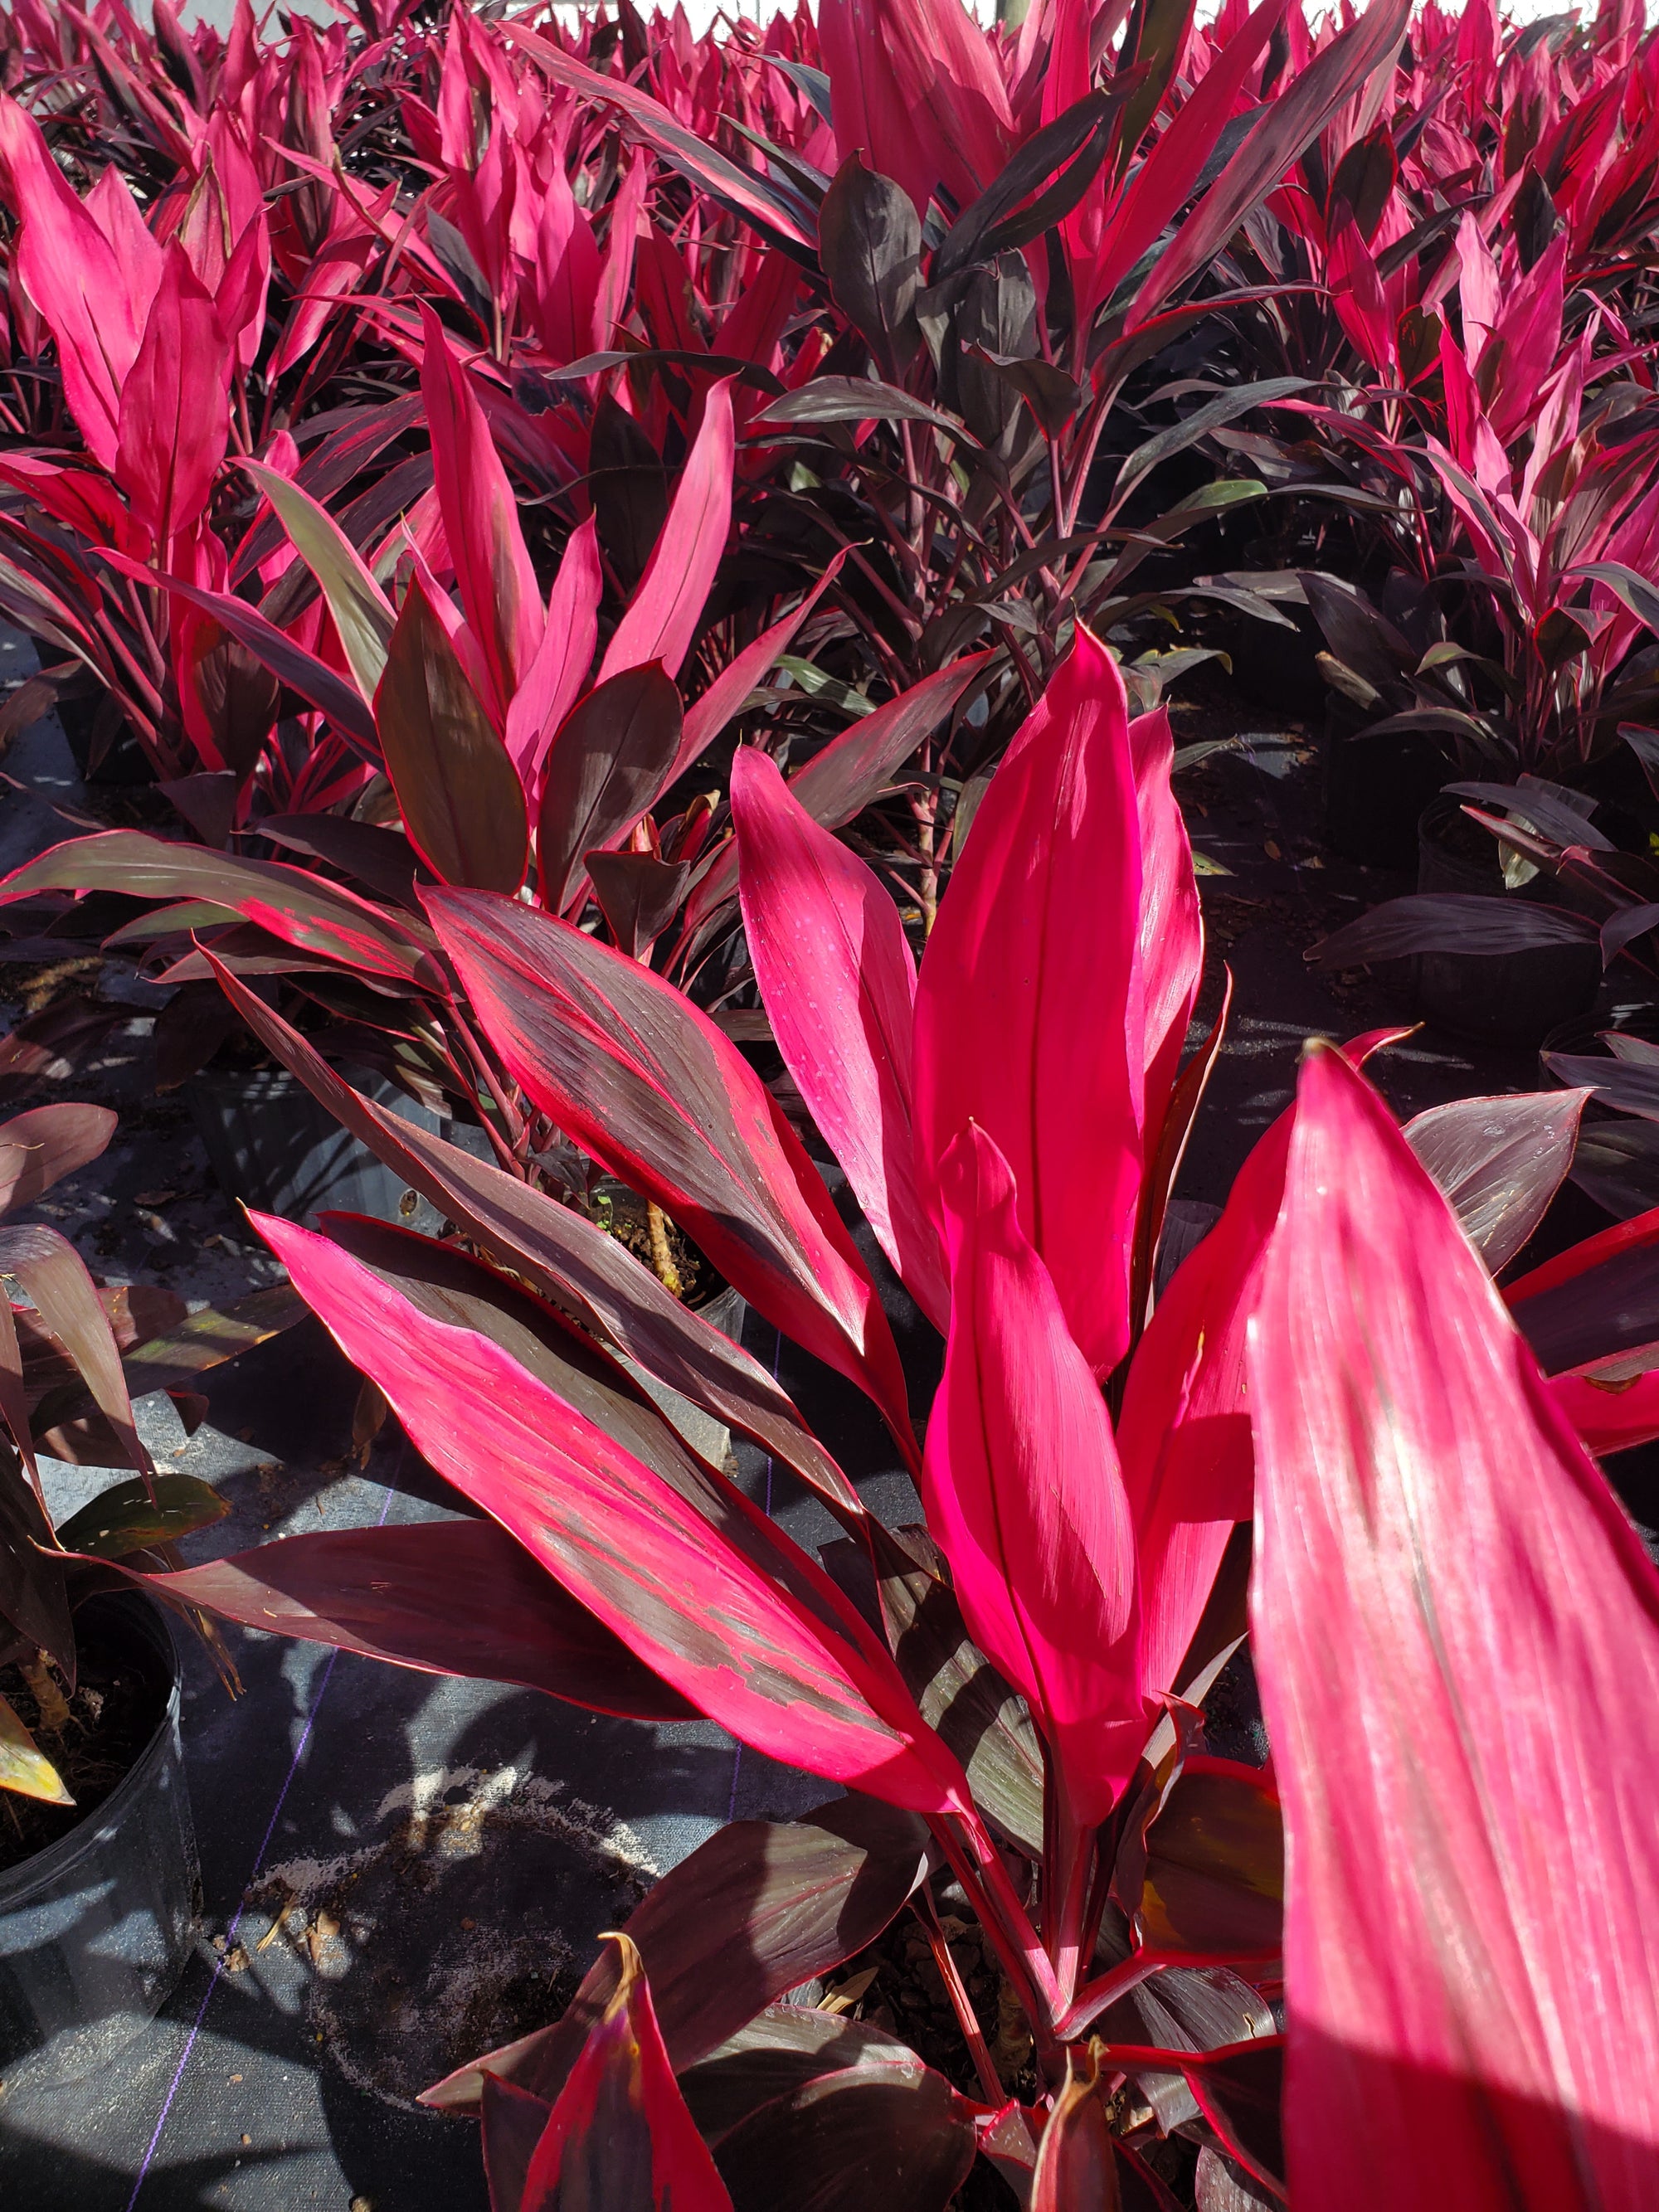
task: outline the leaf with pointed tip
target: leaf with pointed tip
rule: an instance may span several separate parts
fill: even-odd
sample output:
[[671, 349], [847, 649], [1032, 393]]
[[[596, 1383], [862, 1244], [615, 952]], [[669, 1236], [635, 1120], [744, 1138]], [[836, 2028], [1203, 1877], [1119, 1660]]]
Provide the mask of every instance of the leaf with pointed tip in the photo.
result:
[[[486, 1336], [434, 1320], [380, 1278], [325, 1239], [264, 1215], [250, 1217], [349, 1358], [376, 1381], [416, 1446], [437, 1471], [495, 1516], [665, 1681], [753, 1747], [909, 1808], [968, 1809], [967, 1783], [943, 1745], [922, 1721], [884, 1647], [816, 1565], [726, 1479], [708, 1472], [700, 1509]], [[491, 1409], [482, 1433], [462, 1413], [479, 1401]]]
[[1558, 1412], [1477, 1256], [1381, 1102], [1336, 1054], [1321, 1050], [1304, 1062], [1285, 1183], [1249, 1362], [1259, 1488], [1252, 1644], [1283, 1806], [1289, 1868], [1285, 1958], [1290, 2044], [1285, 2174], [1291, 2197], [1432, 2212], [1448, 2204], [1566, 2207], [1641, 2203], [1659, 2154], [1659, 1834], [1642, 1812], [1659, 1754], [1659, 1579], [1617, 1500]]
[[1451, 951], [1463, 956], [1499, 958], [1535, 949], [1575, 944], [1598, 945], [1597, 928], [1587, 917], [1531, 901], [1477, 894], [1433, 893], [1408, 895], [1388, 901], [1321, 940], [1307, 956], [1320, 969], [1340, 969], [1427, 951]]
[[654, 802], [673, 773], [682, 739], [682, 709], [678, 690], [659, 659], [605, 677], [579, 701], [557, 731], [545, 756], [537, 846], [540, 902], [552, 913], [564, 913], [585, 884], [585, 855], [592, 849], [607, 850], [619, 842]]
[[102, 1154], [115, 1130], [118, 1117], [108, 1108], [63, 1102], [31, 1109], [0, 1124], [0, 1214], [32, 1203], [60, 1180]]
[[213, 300], [193, 270], [178, 237], [169, 240], [138, 349], [121, 387], [114, 479], [127, 495], [131, 513], [158, 554], [200, 521], [228, 441], [231, 354]]
[[1380, 0], [1316, 54], [1281, 93], [1176, 233], [1139, 288], [1126, 319], [1130, 326], [1143, 325], [1178, 290], [1205, 268], [1231, 237], [1243, 219], [1280, 181], [1307, 146], [1379, 67], [1389, 67], [1410, 20], [1411, 0]]
[[648, 960], [651, 947], [678, 912], [691, 872], [688, 863], [667, 863], [646, 852], [590, 851], [583, 857], [594, 894], [617, 947], [635, 959]]
[[421, 388], [431, 430], [437, 497], [464, 612], [495, 692], [489, 704], [498, 728], [503, 726], [509, 702], [530, 669], [544, 633], [544, 610], [518, 518], [516, 502], [479, 401], [431, 306], [423, 301]]
[[444, 882], [514, 894], [523, 883], [530, 848], [524, 791], [507, 750], [472, 689], [442, 623], [416, 576], [412, 580], [392, 635], [374, 705], [385, 761], [409, 838], [420, 855]]
[[[855, 1954], [890, 1924], [927, 1873], [927, 1836], [919, 1820], [867, 1798], [849, 1796], [790, 1822], [735, 1821], [719, 1830], [656, 1883], [631, 1917], [628, 1927], [653, 1977], [665, 2039], [677, 2070], [695, 2065], [735, 2036], [769, 2002]], [[592, 2025], [601, 2015], [616, 1987], [616, 1960], [603, 1954], [589, 1970], [563, 2018], [459, 2069], [423, 2094], [421, 2103], [461, 2111], [477, 2104], [486, 2070], [550, 2100], [558, 2094]]]
[[486, 1254], [568, 1311], [603, 1342], [718, 1420], [740, 1431], [795, 1473], [842, 1519], [856, 1524], [864, 1516], [857, 1493], [771, 1376], [743, 1349], [669, 1292], [629, 1251], [580, 1213], [368, 1101], [348, 1085], [297, 1032], [215, 961], [221, 986], [266, 1048], [369, 1150], [457, 1224]]
[[229, 1501], [203, 1480], [179, 1472], [159, 1472], [149, 1486], [140, 1479], [112, 1485], [64, 1522], [56, 1533], [64, 1550], [108, 1559], [119, 1559], [131, 1553], [172, 1542], [222, 1519], [230, 1510]]
[[678, 676], [688, 655], [725, 549], [731, 519], [735, 445], [730, 380], [715, 381], [706, 392], [702, 418], [659, 535], [630, 604], [612, 635], [600, 666], [599, 680], [650, 662], [660, 662], [669, 677]]
[[920, 281], [921, 226], [914, 200], [902, 186], [868, 167], [856, 150], [842, 164], [823, 198], [818, 215], [819, 254], [836, 303], [865, 339], [887, 381], [895, 382], [908, 367], [921, 341], [915, 304]]
[[684, 2105], [665, 2049], [639, 1952], [625, 1933], [603, 1939], [616, 1948], [619, 1974], [615, 1995], [592, 2031], [556, 2103], [528, 2166], [520, 2212], [552, 2212], [581, 2204], [614, 2208], [616, 2212], [733, 2212], [730, 2198]]
[[1494, 1276], [1521, 1250], [1543, 1218], [1571, 1163], [1582, 1113], [1589, 1089], [1456, 1100], [1419, 1115], [1406, 1126], [1405, 1133]]
[[1104, 1402], [1080, 1350], [1068, 1334], [1054, 1282], [1017, 1221], [1014, 1185], [1006, 1164], [986, 1130], [971, 1122], [947, 1154], [941, 1185], [951, 1280], [951, 1312], [944, 1371], [928, 1427], [921, 1484], [930, 1530], [951, 1562], [957, 1595], [975, 1640], [1023, 1694], [1066, 1778], [1068, 1798], [1085, 1826], [1101, 1822], [1133, 1771], [1150, 1723], [1138, 1676], [1134, 1532]]
[[320, 1532], [274, 1540], [252, 1550], [143, 1580], [154, 1591], [255, 1629], [351, 1651], [426, 1673], [518, 1684], [593, 1711], [650, 1722], [684, 1718], [695, 1710], [492, 1520], [447, 1520]]
[[1136, 448], [1123, 460], [1113, 489], [1113, 512], [1122, 503], [1130, 489], [1164, 460], [1186, 449], [1206, 434], [1254, 409], [1310, 387], [1308, 380], [1292, 376], [1271, 379], [1229, 388], [1176, 423], [1155, 434]]
[[0, 880], [0, 902], [45, 890], [109, 890], [136, 897], [173, 900], [197, 898], [233, 911], [291, 945], [404, 984], [438, 983], [427, 947], [431, 940], [419, 921], [403, 921], [349, 890], [298, 867], [215, 852], [194, 844], [170, 842], [140, 831], [117, 830], [64, 842]]
[[1074, 2051], [1067, 2053], [1066, 2079], [1054, 2100], [1042, 2134], [1031, 2185], [1030, 2212], [1121, 2212], [1117, 2163], [1096, 2057]]
[[359, 751], [378, 760], [378, 742], [368, 703], [342, 677], [270, 622], [252, 605], [230, 593], [205, 588], [132, 559], [112, 548], [100, 545], [95, 551], [120, 573], [149, 589], [161, 587], [211, 617], [284, 684], [329, 718], [342, 735], [353, 742]]
[[1545, 1372], [1554, 1376], [1571, 1370], [1609, 1383], [1625, 1382], [1659, 1364], [1659, 1208], [1599, 1232], [1519, 1279], [1504, 1291], [1505, 1301]]
[[570, 536], [550, 592], [548, 611], [541, 643], [508, 707], [505, 724], [505, 741], [528, 796], [538, 792], [546, 749], [586, 684], [598, 635], [598, 613], [604, 588], [595, 517], [590, 514]]
[[771, 428], [876, 420], [917, 422], [932, 427], [965, 446], [977, 449], [981, 442], [960, 418], [896, 386], [863, 378], [822, 374], [774, 401], [752, 422], [750, 436], [760, 439]]
[[61, 1233], [42, 1224], [9, 1224], [0, 1227], [0, 1272], [15, 1277], [27, 1292], [44, 1327], [64, 1345], [112, 1429], [125, 1462], [148, 1481], [152, 1478], [151, 1459], [137, 1435], [120, 1357], [107, 1316], [81, 1255]]
[[811, 251], [815, 241], [792, 210], [791, 204], [763, 178], [736, 165], [675, 119], [665, 106], [623, 79], [598, 73], [553, 43], [508, 19], [500, 24], [501, 34], [525, 51], [552, 80], [594, 103], [613, 105], [627, 117], [635, 131], [665, 161], [754, 226], [763, 236], [791, 248]]
[[910, 1443], [903, 1380], [893, 1340], [872, 1282], [818, 1174], [769, 1094], [731, 1041], [672, 984], [555, 916], [482, 894], [443, 890], [428, 895], [428, 911], [496, 1051], [537, 1107], [609, 1170], [671, 1212], [735, 1289], [799, 1342], [869, 1392], [902, 1443]]
[[683, 742], [671, 774], [671, 782], [684, 773], [742, 709], [750, 695], [783, 656], [823, 593], [836, 580], [847, 557], [846, 549], [837, 551], [824, 572], [793, 612], [777, 622], [726, 664], [705, 691], [685, 708]]
[[915, 1012], [915, 1104], [918, 1182], [937, 1219], [937, 1174], [949, 1146], [971, 1119], [991, 1137], [1012, 1172], [1021, 1229], [1046, 1263], [1072, 1335], [1098, 1376], [1111, 1371], [1130, 1345], [1129, 1258], [1141, 1176], [1144, 1069], [1140, 843], [1133, 761], [1122, 678], [1106, 648], [1079, 623], [1076, 640], [997, 769], [947, 890], [921, 965]]
[[949, 1295], [938, 1236], [921, 1204], [914, 1169], [910, 1053], [916, 969], [893, 898], [868, 867], [805, 812], [769, 757], [754, 747], [739, 747], [732, 758], [731, 791], [745, 935], [775, 1038], [823, 1138], [837, 1158], [882, 1249], [927, 1316], [942, 1331], [948, 1316]]
[[364, 699], [373, 699], [383, 671], [396, 620], [395, 611], [355, 545], [320, 503], [293, 480], [252, 460], [244, 459], [241, 465], [264, 493], [293, 545], [321, 587], [355, 683]]
[[9, 1701], [0, 1694], [0, 1792], [7, 1791], [50, 1804], [71, 1807], [76, 1802], [56, 1769], [42, 1752]]

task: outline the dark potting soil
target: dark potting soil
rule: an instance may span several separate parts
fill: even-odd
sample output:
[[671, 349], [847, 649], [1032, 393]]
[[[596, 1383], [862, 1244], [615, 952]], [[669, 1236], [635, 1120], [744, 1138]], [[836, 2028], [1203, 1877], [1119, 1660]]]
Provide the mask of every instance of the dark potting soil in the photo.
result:
[[58, 1772], [76, 1802], [68, 1808], [49, 1804], [8, 1792], [0, 1793], [0, 1872], [7, 1871], [65, 1836], [95, 1811], [144, 1753], [165, 1711], [169, 1687], [158, 1668], [148, 1667], [128, 1650], [111, 1651], [94, 1632], [81, 1642], [76, 1689], [66, 1699], [62, 1681], [48, 1665], [32, 1685], [20, 1667], [0, 1669], [0, 1694], [4, 1696]]

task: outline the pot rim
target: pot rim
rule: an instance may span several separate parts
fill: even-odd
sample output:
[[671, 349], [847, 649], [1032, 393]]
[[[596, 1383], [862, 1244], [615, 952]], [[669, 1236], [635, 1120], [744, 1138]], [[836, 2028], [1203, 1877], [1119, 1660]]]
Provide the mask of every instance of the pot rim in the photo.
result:
[[149, 1739], [136, 1760], [106, 1798], [65, 1834], [0, 1875], [0, 1917], [30, 1905], [40, 1887], [53, 1887], [118, 1825], [131, 1802], [144, 1790], [166, 1758], [179, 1724], [183, 1672], [177, 1642], [164, 1609], [145, 1591], [136, 1589], [98, 1593], [133, 1611], [151, 1632], [151, 1648], [165, 1658], [171, 1675], [167, 1698]]

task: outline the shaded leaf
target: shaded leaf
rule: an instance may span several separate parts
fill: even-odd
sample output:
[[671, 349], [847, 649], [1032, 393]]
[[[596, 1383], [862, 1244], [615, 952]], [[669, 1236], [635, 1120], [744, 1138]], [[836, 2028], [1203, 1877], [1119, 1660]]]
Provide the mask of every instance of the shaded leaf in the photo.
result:
[[660, 794], [674, 770], [683, 734], [680, 696], [659, 659], [603, 678], [582, 697], [561, 725], [546, 755], [537, 843], [540, 902], [555, 914], [568, 908], [584, 882], [586, 854], [593, 848], [607, 849], [622, 840]]
[[[693, 2066], [744, 2031], [771, 2001], [852, 1956], [882, 1933], [926, 1872], [927, 1834], [920, 1821], [866, 1799], [849, 1796], [788, 1824], [736, 1821], [719, 1830], [653, 1886], [629, 1922], [629, 1931], [650, 1971], [667, 2049], [677, 2070]], [[483, 2069], [549, 2100], [558, 2093], [587, 2033], [615, 1992], [617, 1962], [605, 1953], [590, 1969], [563, 2019], [459, 2070], [422, 2094], [422, 2104], [463, 2110], [477, 2102]]]
[[578, 2205], [615, 2208], [615, 2212], [732, 2212], [731, 2203], [684, 2102], [665, 2051], [639, 1953], [625, 1933], [604, 1939], [616, 1947], [619, 1974], [615, 1993], [590, 2033], [553, 2108], [526, 2172], [521, 2212], [552, 2212]]
[[1571, 1163], [1587, 1090], [1581, 1090], [1457, 1100], [1419, 1115], [1406, 1126], [1405, 1134], [1495, 1276], [1519, 1252], [1539, 1225]]
[[448, 635], [417, 577], [412, 579], [389, 644], [385, 669], [374, 697], [375, 720], [389, 774], [410, 841], [438, 877], [447, 883], [515, 894], [523, 881], [528, 857], [528, 827], [522, 786], [506, 747], [470, 684]]
[[599, 1712], [650, 1721], [681, 1719], [694, 1711], [492, 1520], [443, 1520], [369, 1528], [332, 1530], [276, 1539], [248, 1551], [167, 1574], [146, 1575], [145, 1586], [246, 1626], [362, 1654], [426, 1673], [517, 1684]]
[[140, 1480], [112, 1485], [59, 1526], [57, 1540], [65, 1551], [111, 1559], [178, 1540], [227, 1516], [230, 1502], [200, 1478], [165, 1470], [156, 1474], [150, 1486]]

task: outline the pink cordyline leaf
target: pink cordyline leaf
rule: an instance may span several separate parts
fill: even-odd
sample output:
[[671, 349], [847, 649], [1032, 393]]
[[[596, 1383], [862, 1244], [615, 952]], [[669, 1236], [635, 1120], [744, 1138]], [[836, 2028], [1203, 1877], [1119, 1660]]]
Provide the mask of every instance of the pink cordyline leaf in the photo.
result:
[[705, 396], [703, 416], [665, 522], [632, 601], [610, 640], [598, 680], [659, 659], [671, 677], [678, 676], [686, 658], [725, 547], [731, 516], [735, 446], [732, 400], [732, 378], [712, 384]]
[[815, 608], [823, 592], [836, 580], [847, 557], [844, 549], [835, 555], [826, 570], [799, 607], [772, 625], [722, 668], [711, 684], [686, 708], [681, 746], [670, 776], [671, 782], [684, 773], [721, 732], [769, 673]]
[[1141, 868], [1135, 782], [1123, 682], [1108, 650], [1079, 623], [1076, 640], [993, 777], [953, 875], [921, 965], [916, 1010], [915, 1085], [918, 1178], [937, 1220], [939, 1164], [970, 1119], [994, 1139], [1014, 1176], [1021, 1225], [1052, 1274], [1071, 1332], [1097, 1375], [1115, 1368], [1130, 1345], [1129, 1258], [1142, 1167], [1143, 1069]]
[[1572, 1373], [1547, 1378], [1547, 1392], [1588, 1450], [1599, 1456], [1659, 1439], [1659, 1371], [1650, 1370], [1627, 1382], [1608, 1382]]
[[967, 1810], [967, 1784], [949, 1753], [921, 1719], [885, 1649], [825, 1574], [732, 1485], [711, 1476], [704, 1512], [482, 1334], [436, 1322], [340, 1248], [289, 1223], [250, 1216], [349, 1357], [378, 1382], [412, 1440], [434, 1468], [507, 1528], [562, 1584], [676, 1690], [754, 1748], [915, 1811]]
[[1304, 1065], [1285, 1188], [1249, 1355], [1260, 1488], [1252, 1637], [1283, 1804], [1286, 1845], [1287, 2148], [1291, 2199], [1304, 2212], [1387, 2206], [1389, 2212], [1635, 2211], [1651, 2203], [1659, 2168], [1659, 1835], [1651, 1805], [1659, 1756], [1659, 1583], [1632, 1527], [1557, 1408], [1457, 1223], [1376, 1096], [1331, 1051]]
[[861, 146], [873, 166], [904, 185], [923, 215], [936, 185], [943, 184], [963, 206], [994, 181], [1013, 149], [1015, 137], [994, 45], [960, 0], [826, 0], [818, 15], [824, 64], [830, 76], [838, 155], [843, 160]]
[[520, 2212], [561, 2212], [561, 2208], [613, 2207], [616, 2212], [732, 2212], [732, 2200], [681, 2094], [658, 2025], [639, 1951], [625, 1933], [605, 1937], [618, 1948], [621, 1971], [617, 1992], [588, 2035], [530, 2159]]
[[914, 1458], [904, 1382], [896, 1346], [872, 1284], [818, 1174], [771, 1096], [729, 1038], [680, 992], [638, 963], [561, 920], [511, 900], [465, 891], [426, 893], [428, 911], [495, 1049], [536, 1105], [596, 1159], [672, 1214], [728, 1280], [777, 1326], [870, 1394], [909, 1457]]
[[1103, 1397], [1068, 1330], [1048, 1272], [1020, 1230], [1010, 1170], [991, 1138], [971, 1125], [952, 1146], [942, 1176], [952, 1300], [944, 1373], [929, 1424], [921, 1483], [929, 1528], [951, 1562], [957, 1598], [975, 1639], [1024, 1695], [1066, 1776], [1069, 1801], [1085, 1826], [1102, 1820], [1133, 1771], [1149, 1725], [1135, 1663], [1137, 1638], [1134, 1532]]
[[1184, 204], [1214, 150], [1249, 71], [1261, 55], [1285, 9], [1285, 0], [1263, 0], [1212, 61], [1127, 184], [1110, 216], [1095, 266], [1088, 272], [1086, 289], [1094, 301], [1108, 298]]
[[535, 577], [518, 520], [516, 503], [480, 404], [433, 310], [422, 302], [424, 343], [420, 383], [429, 421], [438, 498], [464, 611], [489, 672], [498, 728], [505, 720], [507, 705], [532, 665], [543, 635], [544, 614]]
[[604, 589], [595, 519], [590, 514], [571, 534], [550, 590], [545, 624], [540, 645], [507, 708], [505, 728], [507, 745], [533, 808], [547, 752], [556, 732], [586, 684], [597, 641], [598, 612]]
[[[1129, 1367], [1116, 1434], [1125, 1485], [1133, 1516], [1140, 1581], [1140, 1673], [1150, 1691], [1180, 1691], [1180, 1665], [1201, 1618], [1232, 1528], [1253, 1510], [1254, 1455], [1246, 1384], [1247, 1329], [1258, 1297], [1267, 1247], [1280, 1207], [1291, 1117], [1285, 1114], [1263, 1133], [1237, 1176], [1221, 1218], [1179, 1267], [1155, 1308]], [[1389, 1028], [1363, 1034], [1340, 1048], [1354, 1066], [1407, 1032]]]
[[1178, 1690], [1176, 1674], [1204, 1609], [1232, 1528], [1252, 1510], [1253, 1455], [1244, 1379], [1245, 1333], [1258, 1288], [1262, 1258], [1280, 1203], [1288, 1125], [1281, 1120], [1261, 1139], [1237, 1176], [1221, 1219], [1184, 1261], [1160, 1298], [1130, 1364], [1117, 1434], [1123, 1479], [1133, 1515], [1141, 1594], [1139, 1668], [1149, 1690]]
[[65, 397], [90, 453], [107, 470], [116, 464], [121, 391], [137, 352], [148, 301], [134, 304], [116, 251], [58, 167], [34, 120], [9, 98], [0, 95], [0, 177], [22, 223], [12, 272], [57, 340]]
[[1131, 722], [1128, 733], [1136, 786], [1141, 867], [1139, 953], [1144, 999], [1145, 1121], [1149, 1152], [1164, 1120], [1202, 975], [1204, 945], [1202, 916], [1189, 839], [1171, 784], [1175, 746], [1167, 711], [1163, 707]]
[[799, 805], [769, 757], [753, 746], [740, 746], [733, 757], [731, 786], [745, 937], [778, 1046], [825, 1139], [842, 1165], [882, 1249], [929, 1319], [942, 1331], [950, 1306], [939, 1240], [916, 1192], [911, 1119], [911, 1049], [916, 967], [893, 899], [872, 871]]

